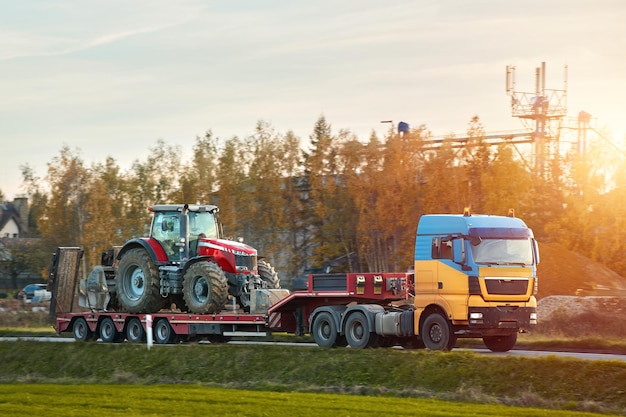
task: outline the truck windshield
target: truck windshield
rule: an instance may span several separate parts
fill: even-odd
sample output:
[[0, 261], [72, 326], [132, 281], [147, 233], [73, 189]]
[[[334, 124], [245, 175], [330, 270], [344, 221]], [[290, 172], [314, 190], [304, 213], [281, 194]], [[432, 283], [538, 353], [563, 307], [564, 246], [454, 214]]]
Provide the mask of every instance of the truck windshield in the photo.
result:
[[476, 245], [470, 245], [474, 261], [481, 264], [516, 264], [531, 265], [533, 261], [532, 244], [530, 239], [483, 239]]
[[209, 212], [189, 212], [189, 228], [190, 240], [197, 239], [200, 234], [204, 234], [203, 237], [210, 238], [217, 238], [218, 236], [216, 221], [213, 213]]

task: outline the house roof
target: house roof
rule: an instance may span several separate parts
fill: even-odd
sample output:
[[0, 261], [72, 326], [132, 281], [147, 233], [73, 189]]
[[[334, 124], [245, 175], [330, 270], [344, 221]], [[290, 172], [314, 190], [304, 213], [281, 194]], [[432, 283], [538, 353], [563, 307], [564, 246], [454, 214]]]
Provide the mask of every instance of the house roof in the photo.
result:
[[17, 226], [19, 231], [22, 232], [23, 230], [19, 213], [14, 204], [9, 202], [4, 202], [0, 207], [1, 212], [0, 221], [0, 230], [4, 229], [4, 228], [10, 221], [14, 221]]

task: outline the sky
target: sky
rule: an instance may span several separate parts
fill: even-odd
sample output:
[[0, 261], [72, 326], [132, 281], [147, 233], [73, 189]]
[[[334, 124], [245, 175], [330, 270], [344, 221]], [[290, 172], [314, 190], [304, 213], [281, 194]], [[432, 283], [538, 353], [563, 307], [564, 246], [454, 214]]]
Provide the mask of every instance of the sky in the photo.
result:
[[145, 161], [150, 149], [160, 139], [183, 150], [183, 160], [189, 160], [195, 139], [209, 130], [220, 139], [251, 136], [258, 121], [268, 122], [278, 133], [294, 132], [306, 147], [316, 121], [323, 115], [334, 133], [346, 128], [365, 142], [374, 131], [382, 138], [391, 126], [380, 121], [407, 122], [412, 128], [424, 124], [435, 135], [464, 134], [471, 117], [478, 115], [487, 132], [523, 129], [524, 125], [511, 114], [510, 98], [505, 91], [506, 65], [515, 65], [516, 91], [534, 92], [535, 68], [546, 62], [546, 89], [567, 89], [568, 116], [575, 117], [580, 110], [592, 114], [598, 126], [622, 139], [626, 133], [626, 4], [624, 0], [522, 0], [357, 0], [332, 1], [268, 0], [210, 1], [206, 0], [0, 0], [0, 189], [8, 201], [23, 193], [20, 166], [29, 165], [39, 177], [45, 178], [48, 165], [66, 145], [89, 165], [113, 157], [124, 171], [136, 160]]

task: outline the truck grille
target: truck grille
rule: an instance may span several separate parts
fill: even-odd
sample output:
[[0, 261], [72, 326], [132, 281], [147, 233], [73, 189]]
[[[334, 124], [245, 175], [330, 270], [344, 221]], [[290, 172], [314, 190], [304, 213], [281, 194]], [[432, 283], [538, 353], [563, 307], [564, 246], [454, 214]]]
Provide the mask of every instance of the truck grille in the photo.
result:
[[529, 281], [528, 278], [489, 277], [485, 277], [485, 283], [488, 294], [509, 295], [522, 295], [527, 293], [528, 285]]
[[257, 267], [257, 256], [255, 255], [249, 256], [239, 255], [235, 255], [236, 266], [243, 266], [247, 268], [248, 270], [252, 271], [256, 271]]

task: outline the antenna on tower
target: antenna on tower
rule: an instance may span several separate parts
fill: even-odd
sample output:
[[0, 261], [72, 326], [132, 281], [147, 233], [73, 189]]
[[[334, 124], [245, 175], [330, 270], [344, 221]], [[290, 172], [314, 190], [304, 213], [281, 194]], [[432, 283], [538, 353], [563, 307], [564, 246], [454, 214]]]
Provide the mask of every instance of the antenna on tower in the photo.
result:
[[565, 66], [564, 77], [564, 89], [546, 89], [546, 63], [542, 62], [540, 67], [535, 68], [535, 92], [529, 92], [515, 91], [515, 66], [506, 66], [506, 92], [511, 98], [511, 109], [513, 117], [519, 118], [528, 129], [532, 131], [532, 141], [534, 145], [534, 171], [541, 176], [547, 176], [549, 172], [548, 165], [558, 154], [559, 134], [562, 121], [567, 113], [567, 66]]

